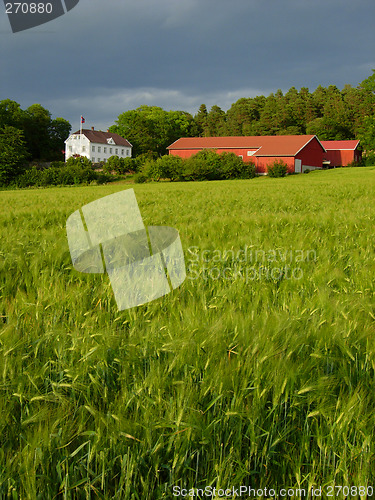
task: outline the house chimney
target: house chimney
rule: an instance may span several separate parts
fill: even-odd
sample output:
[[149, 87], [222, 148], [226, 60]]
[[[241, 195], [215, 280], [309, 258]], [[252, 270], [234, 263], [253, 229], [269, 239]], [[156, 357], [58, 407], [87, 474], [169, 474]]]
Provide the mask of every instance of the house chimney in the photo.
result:
[[94, 127], [92, 125], [91, 130], [94, 131]]

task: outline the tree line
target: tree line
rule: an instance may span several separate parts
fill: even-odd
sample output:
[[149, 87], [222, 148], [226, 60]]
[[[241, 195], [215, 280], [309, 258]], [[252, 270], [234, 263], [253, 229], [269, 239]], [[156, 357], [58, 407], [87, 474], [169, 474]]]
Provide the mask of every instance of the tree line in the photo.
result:
[[28, 161], [43, 161], [47, 162], [63, 160], [65, 147], [64, 141], [69, 135], [71, 128], [70, 123], [63, 118], [52, 119], [50, 112], [39, 104], [34, 104], [23, 110], [18, 102], [8, 99], [0, 101], [0, 184], [7, 184], [18, 175], [22, 174]]
[[166, 153], [166, 148], [177, 139], [181, 137], [193, 137], [267, 135], [292, 135], [315, 134], [322, 140], [335, 140], [360, 139], [365, 150], [371, 151], [375, 150], [375, 69], [372, 75], [356, 87], [347, 85], [341, 90], [332, 84], [326, 88], [321, 86], [311, 93], [308, 88], [303, 87], [298, 91], [294, 86], [285, 93], [280, 90], [266, 97], [242, 98], [236, 102], [225, 112], [215, 104], [209, 111], [205, 104], [201, 105], [195, 116], [183, 111], [167, 111], [155, 106], [144, 106], [120, 114], [110, 130], [128, 139], [133, 145], [135, 155], [153, 153], [160, 156]]

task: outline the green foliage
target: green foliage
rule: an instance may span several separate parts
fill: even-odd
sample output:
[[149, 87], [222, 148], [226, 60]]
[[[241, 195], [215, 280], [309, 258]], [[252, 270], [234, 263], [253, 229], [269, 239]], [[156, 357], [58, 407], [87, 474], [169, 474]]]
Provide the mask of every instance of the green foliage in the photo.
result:
[[54, 161], [50, 163], [50, 167], [55, 168], [64, 168], [66, 165], [67, 164], [63, 161]]
[[137, 172], [134, 177], [134, 182], [137, 184], [143, 183], [147, 182], [148, 178], [147, 175], [141, 172]]
[[149, 152], [141, 154], [133, 158], [133, 164], [134, 168], [133, 169], [138, 172], [141, 171], [145, 163], [149, 162], [156, 159], [158, 156], [157, 154], [150, 151]]
[[110, 174], [113, 172], [118, 173], [122, 173], [123, 164], [121, 158], [117, 156], [112, 156], [107, 159], [107, 160], [103, 165], [103, 170], [105, 173]]
[[358, 137], [360, 139], [362, 148], [366, 151], [371, 152], [375, 152], [375, 114], [372, 116], [365, 116], [359, 132]]
[[220, 173], [220, 179], [228, 179], [251, 178], [255, 177], [255, 165], [251, 162], [245, 162], [239, 157], [235, 154], [230, 152], [224, 152], [219, 155], [220, 161], [219, 171]]
[[121, 170], [117, 172], [120, 174], [124, 174], [135, 171], [137, 168], [136, 162], [134, 158], [128, 157], [126, 157], [122, 159], [122, 163]]
[[136, 160], [132, 158], [128, 157], [123, 158], [116, 156], [111, 156], [103, 165], [103, 171], [108, 174], [115, 172], [116, 174], [123, 175], [129, 172], [135, 171], [137, 166], [136, 164]]
[[10, 125], [4, 125], [0, 130], [0, 185], [6, 185], [23, 172], [26, 168], [26, 160], [28, 156], [22, 131]]
[[159, 107], [155, 106], [148, 106], [144, 105], [134, 110], [127, 111], [119, 115], [115, 125], [111, 126], [109, 131], [117, 133], [129, 140], [133, 147], [133, 154], [137, 156], [151, 152], [156, 153], [158, 156], [166, 153], [166, 148], [177, 139], [183, 136], [194, 136], [197, 129], [192, 116], [188, 113], [181, 111], [166, 111]]
[[141, 170], [141, 174], [151, 181], [159, 181], [162, 177], [163, 172], [159, 164], [154, 160], [149, 160], [144, 163]]
[[366, 152], [362, 159], [362, 164], [365, 166], [375, 166], [375, 152]]
[[156, 160], [157, 167], [160, 172], [160, 177], [164, 179], [169, 179], [172, 181], [182, 180], [183, 172], [183, 160], [181, 157], [173, 155], [164, 155]]
[[40, 186], [75, 185], [89, 183], [95, 181], [98, 185], [110, 181], [110, 176], [93, 171], [91, 162], [86, 157], [81, 157], [75, 158], [71, 157], [66, 163], [62, 162], [52, 162], [50, 166], [45, 168], [34, 165], [13, 181], [14, 185], [21, 188], [35, 186]]
[[183, 175], [186, 180], [193, 181], [214, 180], [218, 180], [222, 178], [220, 157], [215, 150], [203, 150], [185, 160], [184, 169], [184, 173]]
[[70, 123], [66, 120], [60, 117], [51, 120], [48, 127], [48, 151], [46, 155], [48, 159], [62, 159], [62, 151], [65, 151], [65, 141], [68, 137], [70, 133], [71, 127]]
[[244, 179], [248, 179], [256, 177], [256, 168], [254, 163], [252, 162], [243, 162], [242, 168], [240, 174], [238, 178]]
[[76, 167], [91, 168], [93, 167], [92, 163], [87, 157], [83, 156], [71, 156], [66, 162], [66, 166], [68, 167], [72, 166]]
[[251, 178], [255, 177], [255, 167], [253, 163], [249, 162], [245, 162], [239, 157], [233, 153], [226, 152], [219, 154], [214, 150], [203, 150], [187, 159], [183, 159], [179, 156], [169, 155], [162, 156], [156, 160], [149, 160], [143, 166], [142, 171], [142, 178], [158, 181], [162, 179], [168, 179], [172, 181], [194, 181]]
[[24, 139], [27, 151], [32, 160], [42, 160], [47, 161], [62, 160], [65, 147], [64, 141], [68, 136], [71, 129], [70, 123], [62, 118], [52, 119], [50, 112], [39, 104], [34, 104], [23, 111], [18, 103], [9, 99], [0, 101], [0, 129], [6, 125], [14, 127], [22, 132]]
[[275, 160], [273, 163], [267, 166], [267, 172], [269, 177], [285, 177], [288, 171], [288, 167], [286, 163], [284, 161], [280, 160]]
[[375, 116], [375, 80], [374, 74], [363, 82], [356, 89], [347, 84], [342, 91], [332, 85], [326, 88], [319, 86], [312, 94], [308, 88], [302, 87], [299, 91], [293, 87], [285, 94], [280, 90], [267, 96], [258, 96], [254, 98], [242, 98], [235, 102], [225, 114], [215, 105], [208, 114], [206, 107], [203, 103], [194, 118], [202, 136], [228, 135], [284, 135], [315, 134], [322, 140], [341, 140], [357, 138], [362, 129], [365, 116]]

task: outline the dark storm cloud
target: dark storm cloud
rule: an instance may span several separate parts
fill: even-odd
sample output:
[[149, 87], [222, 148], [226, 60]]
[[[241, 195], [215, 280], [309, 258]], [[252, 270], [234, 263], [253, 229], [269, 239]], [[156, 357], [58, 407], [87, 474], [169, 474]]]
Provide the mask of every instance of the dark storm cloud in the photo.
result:
[[375, 64], [375, 36], [373, 28], [375, 4], [372, 0], [332, 0], [328, 2], [320, 0], [178, 0], [138, 0], [132, 3], [121, 0], [81, 0], [78, 6], [66, 15], [44, 26], [22, 33], [12, 34], [5, 14], [0, 21], [1, 98], [13, 98], [24, 107], [38, 101], [56, 115], [61, 115], [74, 122], [81, 113], [90, 115], [90, 120], [103, 126], [108, 125], [123, 111], [136, 107], [143, 103], [160, 105], [167, 109], [182, 109], [194, 112], [202, 102], [227, 108], [240, 97], [295, 87], [308, 86], [312, 91], [316, 86], [334, 84], [341, 88], [347, 83], [356, 85], [370, 74]]

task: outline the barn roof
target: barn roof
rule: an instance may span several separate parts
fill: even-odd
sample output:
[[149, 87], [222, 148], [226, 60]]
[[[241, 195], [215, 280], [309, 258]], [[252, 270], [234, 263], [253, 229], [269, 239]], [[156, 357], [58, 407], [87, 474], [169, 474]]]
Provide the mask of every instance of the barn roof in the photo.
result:
[[333, 140], [329, 141], [321, 141], [322, 144], [326, 150], [355, 150], [358, 146], [360, 141], [358, 140], [344, 140], [338, 141]]
[[166, 149], [178, 150], [195, 149], [243, 149], [256, 150], [255, 156], [294, 156], [312, 140], [316, 138], [321, 145], [315, 135], [293, 135], [283, 136], [239, 136], [217, 137], [207, 137], [185, 138], [178, 139]]
[[[108, 144], [107, 140], [112, 138], [115, 144], [115, 145], [129, 147], [133, 147], [126, 139], [115, 133], [98, 131], [90, 129], [83, 129], [82, 133], [90, 142], [95, 143], [104, 144]], [[77, 131], [72, 135], [79, 135], [81, 132]]]

